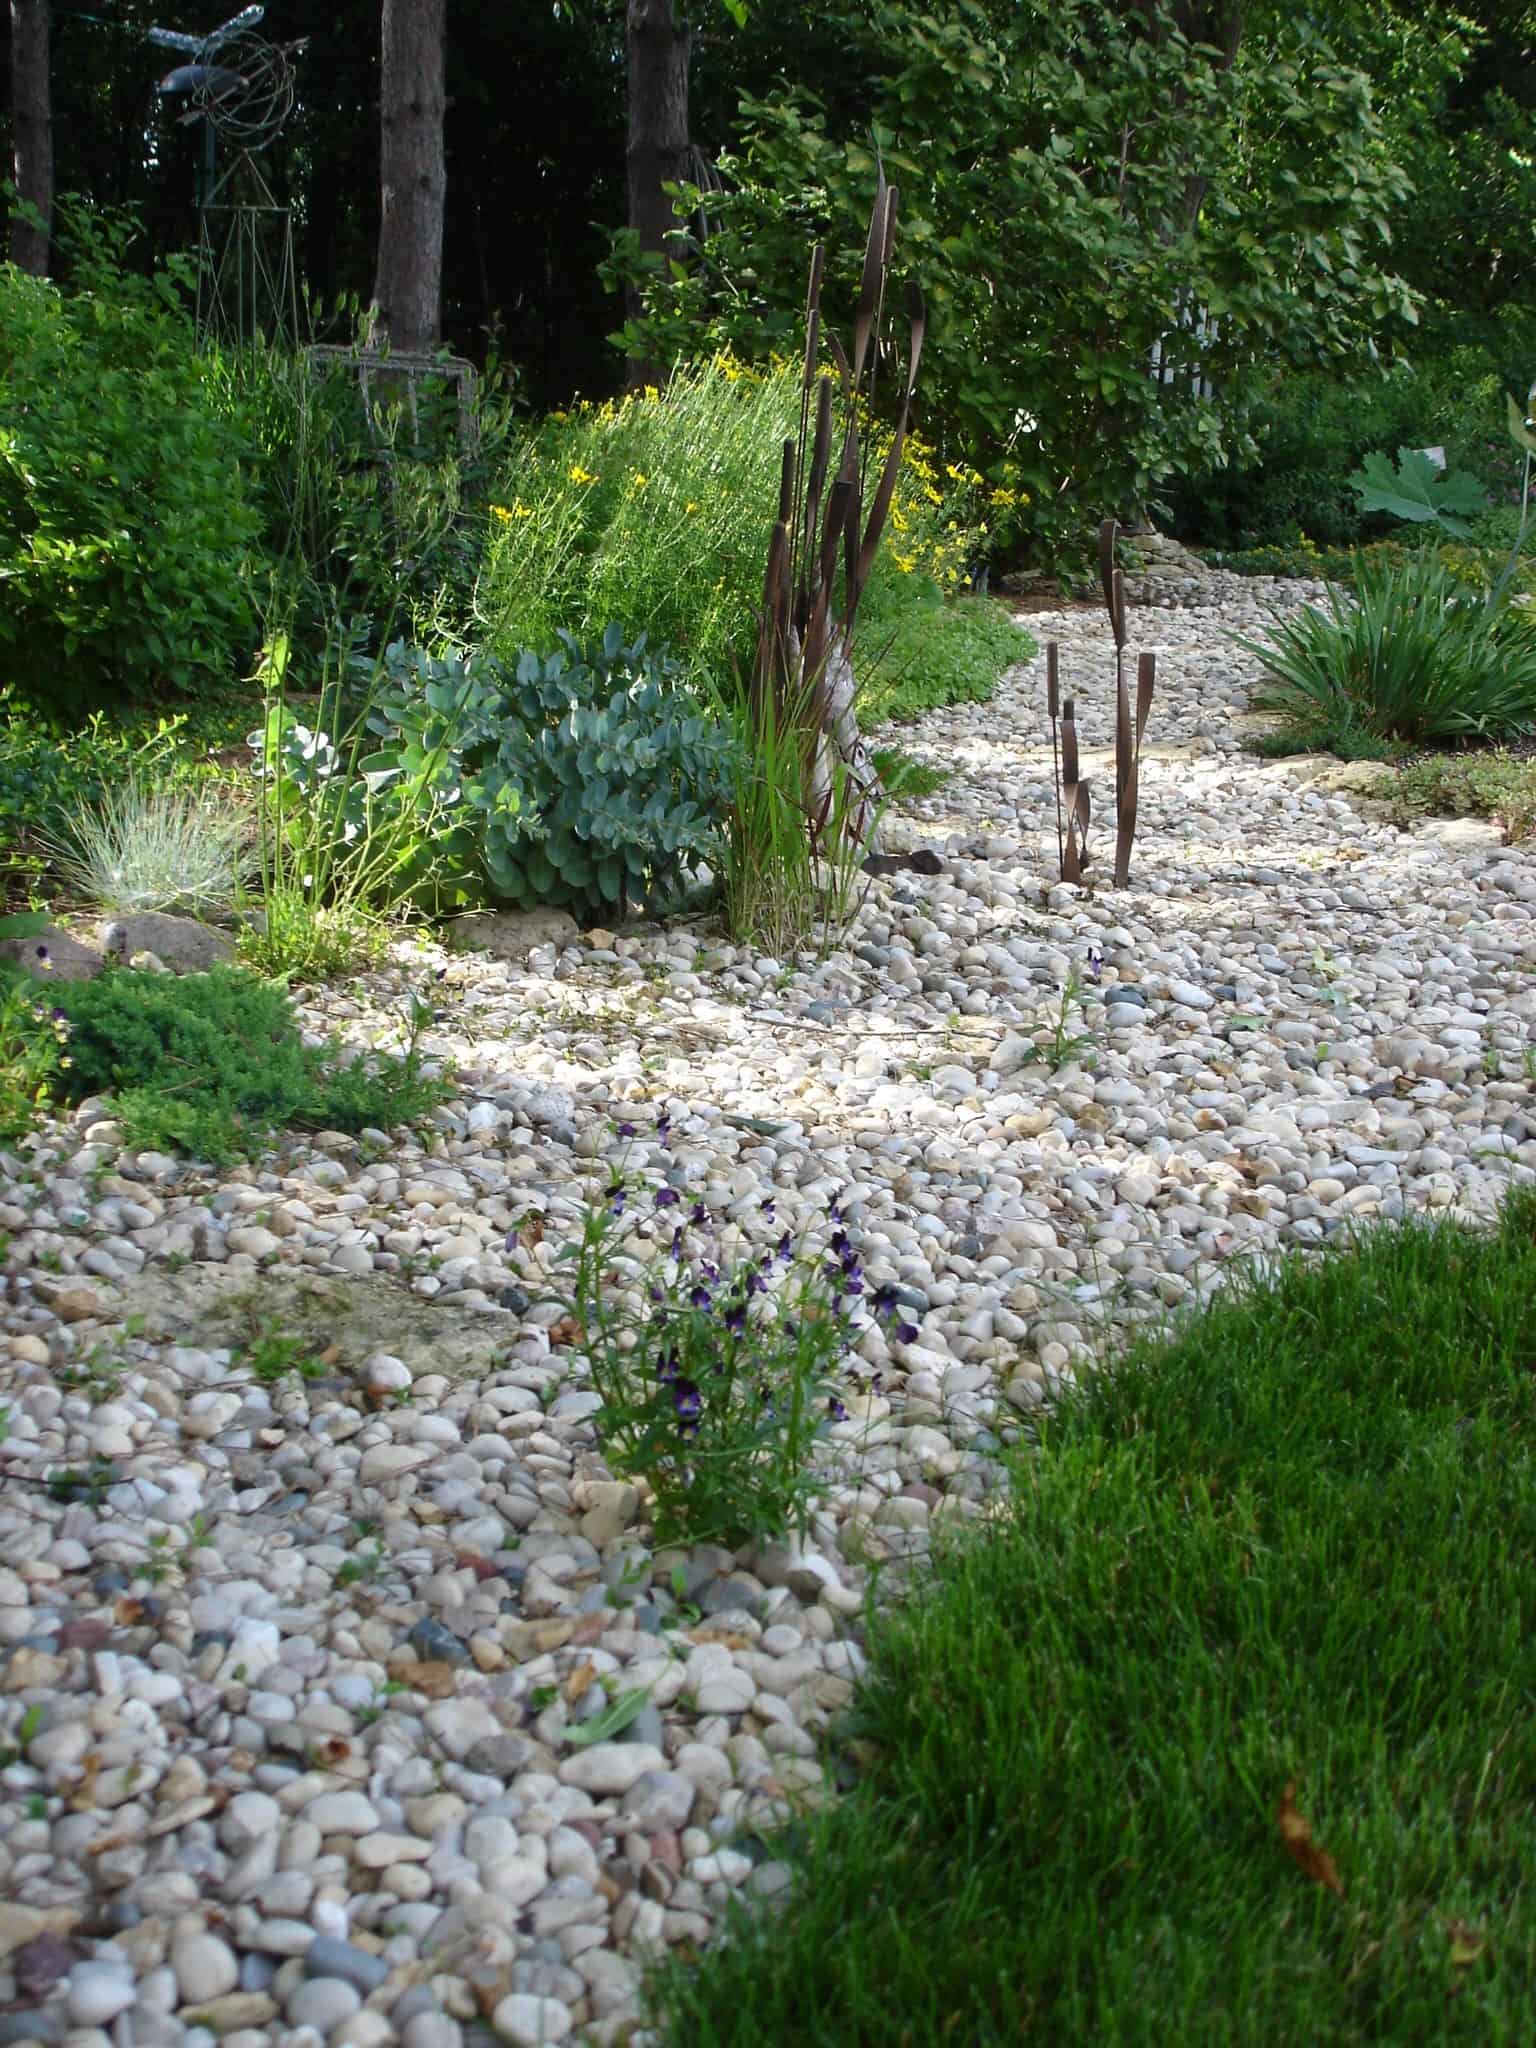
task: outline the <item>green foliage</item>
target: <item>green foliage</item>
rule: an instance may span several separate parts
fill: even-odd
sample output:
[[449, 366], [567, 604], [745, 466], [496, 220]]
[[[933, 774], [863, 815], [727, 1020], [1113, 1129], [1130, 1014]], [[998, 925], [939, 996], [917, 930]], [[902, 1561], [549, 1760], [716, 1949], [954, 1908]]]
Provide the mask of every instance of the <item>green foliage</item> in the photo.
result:
[[[46, 981], [7, 963], [0, 963], [0, 1138], [11, 1140], [30, 1131], [49, 1101], [52, 1086], [59, 1073], [67, 1031], [60, 1016], [50, 1011]], [[47, 926], [46, 914], [29, 912], [0, 917], [0, 940], [35, 938]]]
[[[1145, 1337], [1055, 1405], [1008, 1471], [1009, 1492], [938, 1554], [916, 1593], [874, 1605], [865, 1642], [871, 1667], [839, 1732], [833, 1760], [848, 1794], [766, 1844], [793, 1877], [772, 1908], [743, 1908], [723, 1942], [657, 1964], [647, 2021], [668, 2048], [1050, 2044], [1074, 2048], [1210, 2042], [1233, 2048], [1427, 2041], [1472, 2048], [1536, 2033], [1530, 1796], [1536, 1744], [1524, 1707], [1536, 1610], [1521, 1532], [1532, 1525], [1530, 1303], [1536, 1284], [1536, 1202], [1521, 1190], [1496, 1232], [1415, 1225], [1377, 1232], [1321, 1262], [1288, 1259], [1269, 1281], [1229, 1287], [1187, 1327]], [[1296, 1806], [1338, 1868], [1339, 1898], [1288, 1858], [1276, 1811], [1293, 1780]]]
[[814, 819], [808, 810], [804, 735], [817, 709], [814, 685], [779, 696], [738, 679], [718, 694], [718, 709], [732, 737], [730, 792], [716, 871], [727, 929], [777, 960], [790, 961], [802, 950], [823, 951], [845, 936], [865, 885], [861, 866], [869, 833], [878, 827], [878, 815], [864, 816], [865, 835], [857, 829], [862, 792], [840, 759], [830, 761], [830, 799], [824, 819]]
[[897, 748], [877, 748], [872, 750], [871, 758], [882, 785], [894, 800], [917, 799], [934, 794], [951, 780], [949, 771], [915, 758]]
[[[1276, 21], [1230, 64], [1190, 37], [1171, 3], [1119, 10], [1095, 0], [926, 12], [904, 0], [824, 9], [823, 25], [867, 81], [862, 91], [826, 105], [806, 83], [742, 99], [739, 149], [724, 161], [726, 192], [679, 191], [679, 220], [704, 207], [713, 230], [690, 261], [659, 264], [622, 251], [614, 273], [641, 274], [648, 314], [616, 337], [629, 354], [656, 356], [727, 340], [751, 355], [780, 344], [792, 327], [809, 242], [858, 240], [873, 179], [873, 150], [902, 194], [902, 258], [930, 308], [924, 407], [945, 442], [1011, 456], [1029, 503], [1020, 521], [1037, 552], [1076, 556], [1100, 514], [1140, 509], [1167, 478], [1207, 471], [1242, 448], [1246, 409], [1274, 363], [1326, 360], [1359, 349], [1413, 316], [1411, 299], [1385, 265], [1389, 211], [1404, 192], [1365, 78], [1338, 60], [1311, 20]], [[1155, 347], [1176, 377], [1160, 383], [1147, 368]]]
[[1497, 818], [1510, 842], [1524, 841], [1536, 834], [1536, 758], [1515, 755], [1500, 751], [1430, 756], [1403, 763], [1389, 796], [1399, 821], [1408, 823], [1428, 815], [1481, 816]]
[[224, 796], [154, 785], [130, 774], [89, 805], [72, 812], [50, 845], [54, 867], [82, 900], [112, 912], [164, 911], [213, 916], [230, 910], [250, 861], [246, 821]]
[[[678, 653], [696, 683], [719, 682], [750, 661], [762, 598], [769, 512], [777, 499], [782, 445], [799, 425], [799, 368], [780, 364], [760, 371], [725, 351], [679, 368], [668, 384], [552, 415], [516, 440], [491, 515], [491, 529], [477, 601], [480, 626], [489, 649], [510, 663], [522, 648], [551, 646], [562, 629], [590, 639], [617, 617]], [[937, 465], [928, 446], [914, 435], [907, 445], [878, 576], [931, 576], [947, 589], [961, 587], [985, 547], [988, 507], [979, 474]], [[1012, 507], [1016, 494], [1001, 486], [1002, 511]], [[885, 459], [877, 436], [871, 459]]]
[[442, 1083], [426, 1073], [412, 1038], [404, 1057], [346, 1057], [339, 1047], [306, 1048], [288, 1000], [278, 988], [239, 967], [181, 976], [116, 968], [90, 981], [62, 984], [52, 993], [68, 1029], [67, 1092], [72, 1100], [109, 1092], [129, 1145], [184, 1151], [218, 1166], [260, 1149], [280, 1127], [352, 1130], [420, 1121], [448, 1092]]
[[1332, 586], [1326, 612], [1311, 605], [1275, 624], [1266, 642], [1239, 641], [1263, 663], [1264, 682], [1253, 694], [1255, 708], [1278, 711], [1293, 728], [1346, 745], [1358, 734], [1425, 744], [1511, 737], [1536, 727], [1536, 617], [1522, 605], [1489, 605], [1432, 554], [1411, 555], [1399, 564], [1357, 563], [1352, 597]]
[[441, 807], [441, 825], [430, 841], [432, 859], [464, 888], [478, 886], [499, 902], [566, 905], [584, 913], [618, 915], [674, 886], [713, 851], [728, 775], [727, 738], [681, 685], [676, 663], [610, 624], [600, 643], [583, 646], [569, 633], [549, 655], [525, 650], [512, 668], [489, 656], [437, 658], [399, 642], [386, 651], [383, 680], [366, 717], [376, 748], [358, 764], [368, 800], [412, 812], [425, 799]]
[[1431, 524], [1444, 533], [1464, 537], [1470, 533], [1470, 518], [1484, 506], [1484, 493], [1477, 479], [1464, 472], [1448, 470], [1440, 466], [1422, 449], [1399, 447], [1395, 468], [1385, 455], [1375, 451], [1366, 457], [1362, 468], [1350, 478], [1365, 513], [1381, 512], [1415, 524]]
[[[587, 1209], [579, 1242], [566, 1254], [574, 1263], [572, 1308], [589, 1362], [591, 1387], [603, 1400], [596, 1423], [610, 1463], [646, 1482], [654, 1500], [655, 1542], [722, 1542], [732, 1546], [806, 1527], [816, 1485], [812, 1448], [841, 1410], [834, 1377], [853, 1336], [843, 1304], [847, 1269], [836, 1254], [827, 1265], [783, 1242], [777, 1255], [729, 1264], [720, 1258], [720, 1220], [687, 1205], [668, 1183], [659, 1189], [617, 1172], [601, 1200]], [[643, 1309], [612, 1288], [612, 1268], [632, 1262], [620, 1248], [638, 1232], [653, 1237], [657, 1251], [637, 1276]]]
[[879, 565], [866, 594], [860, 616], [855, 656], [860, 670], [860, 713], [866, 726], [890, 720], [912, 721], [928, 710], [950, 704], [988, 701], [1005, 669], [1031, 659], [1038, 648], [1033, 636], [1010, 617], [1005, 606], [990, 598], [964, 595], [945, 600], [931, 579], [916, 574], [903, 576], [888, 560]]
[[0, 267], [0, 675], [45, 708], [86, 703], [108, 691], [138, 694], [203, 691], [230, 680], [250, 655], [252, 616], [246, 579], [261, 527], [237, 430], [210, 413], [203, 369], [173, 269], [145, 281], [121, 270], [121, 242], [104, 235], [81, 252], [71, 295], [9, 266]]

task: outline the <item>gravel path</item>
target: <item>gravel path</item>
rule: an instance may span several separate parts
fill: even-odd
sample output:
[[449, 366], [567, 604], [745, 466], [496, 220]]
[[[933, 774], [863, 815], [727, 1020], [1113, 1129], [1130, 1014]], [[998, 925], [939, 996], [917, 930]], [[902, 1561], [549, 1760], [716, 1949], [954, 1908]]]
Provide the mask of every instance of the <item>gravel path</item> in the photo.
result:
[[[521, 963], [405, 946], [395, 968], [311, 1004], [310, 1022], [368, 1045], [395, 1033], [410, 990], [427, 985], [463, 1089], [430, 1146], [325, 1136], [225, 1176], [120, 1148], [105, 1104], [0, 1167], [0, 1227], [9, 1237], [0, 1402], [0, 2038], [75, 2048], [376, 2048], [629, 2039], [640, 1960], [651, 1947], [704, 1942], [735, 1891], [771, 1899], [788, 1881], [755, 1832], [824, 1793], [818, 1742], [861, 1670], [855, 1625], [870, 1560], [920, 1556], [935, 1526], [981, 1513], [1003, 1444], [1110, 1328], [1202, 1297], [1236, 1256], [1325, 1243], [1359, 1220], [1427, 1210], [1482, 1218], [1536, 1167], [1536, 860], [1478, 827], [1406, 835], [1306, 779], [1313, 767], [1243, 756], [1237, 738], [1250, 665], [1223, 637], [1308, 589], [1218, 579], [1156, 586], [1133, 626], [1160, 661], [1131, 890], [1094, 897], [1051, 885], [1054, 827], [1039, 667], [1011, 676], [992, 704], [931, 715], [902, 743], [958, 773], [938, 796], [909, 806], [890, 836], [939, 851], [944, 872], [878, 880], [844, 952], [801, 968], [736, 951], [702, 926], [544, 946]], [[549, 1268], [588, 1187], [606, 1182], [622, 1117], [638, 1124], [627, 1164], [729, 1210], [747, 1238], [826, 1234], [837, 1201], [876, 1281], [899, 1287], [917, 1341], [865, 1331], [826, 1456], [827, 1491], [805, 1547], [653, 1554], [635, 1494], [604, 1468]], [[1108, 637], [1097, 615], [1031, 617], [1059, 641], [1090, 751], [1110, 737]], [[577, 1744], [570, 1732], [637, 1687], [649, 1700], [620, 1739]], [[321, 1378], [271, 1377], [286, 1334], [325, 1354]]]

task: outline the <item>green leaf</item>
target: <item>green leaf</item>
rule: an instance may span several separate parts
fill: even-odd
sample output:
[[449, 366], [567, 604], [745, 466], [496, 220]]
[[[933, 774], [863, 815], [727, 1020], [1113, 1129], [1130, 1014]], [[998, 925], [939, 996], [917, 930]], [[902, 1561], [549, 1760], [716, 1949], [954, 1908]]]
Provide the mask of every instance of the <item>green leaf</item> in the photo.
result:
[[573, 1747], [587, 1747], [610, 1739], [631, 1725], [649, 1701], [651, 1691], [647, 1686], [625, 1690], [603, 1711], [590, 1720], [567, 1730], [566, 1741]]
[[1464, 534], [1469, 530], [1464, 515], [1478, 512], [1484, 503], [1484, 491], [1476, 479], [1465, 472], [1443, 472], [1424, 451], [1401, 447], [1395, 471], [1383, 453], [1372, 453], [1348, 481], [1360, 498], [1362, 512], [1382, 511], [1413, 523], [1432, 523], [1453, 534]]
[[1513, 441], [1528, 453], [1536, 453], [1536, 435], [1528, 428], [1525, 415], [1512, 396], [1506, 393], [1507, 420], [1508, 430]]

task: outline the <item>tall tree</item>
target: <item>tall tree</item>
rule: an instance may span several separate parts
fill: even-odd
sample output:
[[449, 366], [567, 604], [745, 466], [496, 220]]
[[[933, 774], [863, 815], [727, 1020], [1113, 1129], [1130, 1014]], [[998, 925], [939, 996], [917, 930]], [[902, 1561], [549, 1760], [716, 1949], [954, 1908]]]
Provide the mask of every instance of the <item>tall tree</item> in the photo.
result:
[[[689, 122], [689, 77], [692, 31], [678, 15], [675, 0], [626, 0], [628, 216], [642, 255], [659, 260], [667, 255], [667, 235], [676, 225], [672, 199], [664, 187], [688, 181], [692, 168]], [[656, 366], [636, 360], [630, 364], [631, 380], [639, 384], [656, 378]], [[631, 285], [629, 312], [640, 312], [638, 293]]]
[[48, 274], [54, 182], [49, 43], [49, 0], [10, 0], [11, 43], [13, 177], [20, 205], [13, 215], [10, 228], [10, 258], [20, 269], [39, 276]]
[[446, 0], [383, 0], [381, 87], [381, 214], [374, 296], [378, 328], [396, 351], [431, 352], [440, 339], [442, 262], [446, 169], [444, 142]]

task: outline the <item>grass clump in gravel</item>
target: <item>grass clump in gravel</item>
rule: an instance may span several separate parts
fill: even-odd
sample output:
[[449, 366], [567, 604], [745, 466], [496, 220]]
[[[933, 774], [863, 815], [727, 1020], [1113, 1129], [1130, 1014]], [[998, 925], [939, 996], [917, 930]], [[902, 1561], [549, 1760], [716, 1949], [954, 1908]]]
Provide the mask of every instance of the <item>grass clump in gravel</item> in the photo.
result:
[[[701, 2048], [776, 2042], [921, 2048], [935, 2043], [1232, 2044], [1536, 2040], [1536, 1581], [1529, 1564], [1536, 1541], [1536, 1198], [1518, 1195], [1494, 1235], [1414, 1225], [1245, 1289], [1090, 1381], [1044, 1428], [1039, 1454], [1019, 1458], [1011, 1509], [939, 1559], [931, 1586], [874, 1623], [871, 1677], [854, 1705], [861, 1780], [842, 1804], [804, 1824], [791, 1900], [651, 1987], [666, 2041]], [[1279, 1815], [1293, 1781], [1294, 1807], [1337, 1870], [1338, 1894], [1288, 1854]]]
[[1518, 757], [1502, 750], [1461, 755], [1421, 757], [1403, 765], [1389, 794], [1398, 822], [1408, 823], [1425, 816], [1488, 816], [1500, 822], [1508, 841], [1526, 840], [1536, 833], [1536, 757]]
[[68, 1038], [56, 1086], [73, 1101], [108, 1093], [129, 1147], [180, 1151], [219, 1166], [260, 1149], [279, 1128], [359, 1130], [421, 1121], [450, 1091], [425, 1070], [413, 1036], [403, 1057], [348, 1057], [338, 1045], [307, 1046], [284, 991], [239, 967], [182, 976], [130, 969], [111, 970], [94, 980], [59, 985], [54, 1014]]

